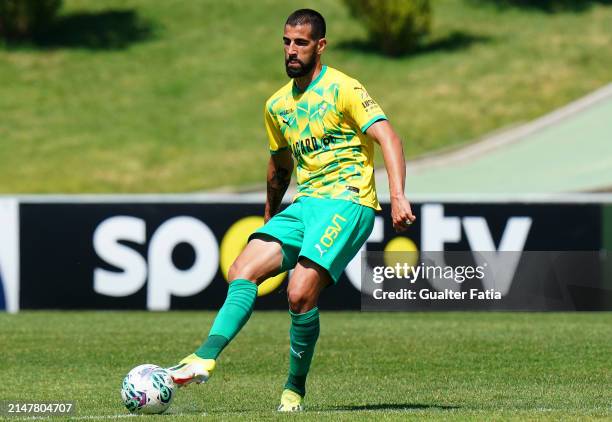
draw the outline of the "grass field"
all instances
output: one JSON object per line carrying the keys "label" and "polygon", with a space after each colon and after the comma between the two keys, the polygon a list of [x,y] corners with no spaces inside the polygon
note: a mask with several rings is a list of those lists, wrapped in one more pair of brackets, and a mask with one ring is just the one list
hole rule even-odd
{"label": "grass field", "polygon": [[[286,79],[282,64],[281,31],[286,14],[305,4],[296,0],[218,1],[66,0],[54,35],[39,45],[0,48],[0,192],[183,192],[264,181],[267,146],[262,121],[262,104]],[[418,55],[396,58],[385,58],[367,48],[365,32],[338,0],[315,0],[307,3],[327,16],[329,48],[324,61],[360,79],[381,104],[404,139],[409,157],[467,142],[494,130],[535,118],[610,82],[612,31],[612,7],[605,1],[585,1],[580,11],[547,13],[531,8],[496,8],[493,1],[435,0],[433,32]]]}
{"label": "grass field", "polygon": [[[432,420],[577,420],[612,419],[612,331],[612,313],[343,313],[323,312],[321,334],[308,386],[307,411],[298,420]],[[25,312],[17,315],[0,315],[0,373],[4,381],[0,385],[0,400],[76,401],[76,419],[108,419],[127,414],[119,399],[120,380],[131,367],[144,362],[170,365],[197,346],[213,317],[211,312],[144,313],[140,312]],[[285,312],[256,312],[244,330],[223,354],[217,370],[209,384],[180,390],[168,415],[153,417],[163,420],[200,420],[203,413],[211,419],[294,419],[274,412],[286,372],[288,357],[288,318]]]}

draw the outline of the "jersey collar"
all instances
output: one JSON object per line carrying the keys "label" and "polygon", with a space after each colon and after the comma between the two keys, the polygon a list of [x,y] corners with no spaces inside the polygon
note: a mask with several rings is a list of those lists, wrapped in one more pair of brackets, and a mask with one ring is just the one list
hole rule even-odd
{"label": "jersey collar", "polygon": [[308,86],[304,91],[300,91],[297,87],[295,83],[294,81],[293,83],[293,93],[298,95],[302,94],[306,92],[313,87],[321,80],[325,73],[327,69],[327,65],[323,65],[321,70],[319,74]]}

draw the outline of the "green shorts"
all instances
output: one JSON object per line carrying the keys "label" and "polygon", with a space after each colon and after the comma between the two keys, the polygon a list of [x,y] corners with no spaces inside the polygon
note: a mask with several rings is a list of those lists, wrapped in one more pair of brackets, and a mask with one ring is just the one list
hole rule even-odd
{"label": "green shorts", "polygon": [[295,267],[300,257],[305,257],[326,269],[336,284],[345,268],[368,238],[373,228],[375,213],[374,209],[345,200],[308,197],[300,197],[283,211],[272,218],[261,228],[252,234],[249,239],[268,236],[275,238],[282,244],[283,260],[281,270],[286,271]]}

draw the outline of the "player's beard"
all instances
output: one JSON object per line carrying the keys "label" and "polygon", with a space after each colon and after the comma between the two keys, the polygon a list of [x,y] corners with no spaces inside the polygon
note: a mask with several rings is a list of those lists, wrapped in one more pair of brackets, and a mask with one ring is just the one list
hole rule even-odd
{"label": "player's beard", "polygon": [[[291,78],[297,78],[302,77],[308,74],[312,71],[316,64],[316,53],[314,53],[307,62],[304,62],[295,57],[290,58],[285,60],[286,71],[287,75]],[[298,62],[300,66],[297,68],[293,68],[289,67],[289,60],[294,60]]]}

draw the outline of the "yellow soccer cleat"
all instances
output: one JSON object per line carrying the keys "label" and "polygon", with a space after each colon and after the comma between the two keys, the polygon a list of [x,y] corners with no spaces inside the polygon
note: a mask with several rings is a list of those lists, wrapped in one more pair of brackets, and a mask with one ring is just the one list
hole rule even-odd
{"label": "yellow soccer cleat", "polygon": [[281,396],[281,402],[276,411],[283,412],[298,412],[303,411],[303,404],[302,406],[303,397],[291,390],[285,389]]}
{"label": "yellow soccer cleat", "polygon": [[167,368],[175,384],[180,387],[186,386],[194,382],[200,384],[207,381],[215,367],[215,359],[203,359],[194,354],[191,354],[180,361],[179,364],[173,367]]}

